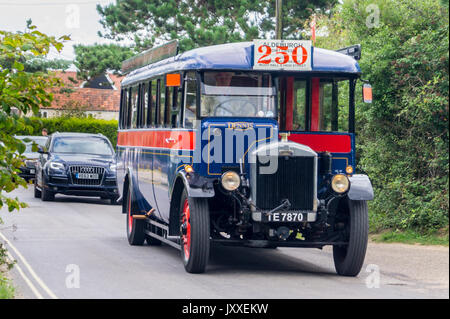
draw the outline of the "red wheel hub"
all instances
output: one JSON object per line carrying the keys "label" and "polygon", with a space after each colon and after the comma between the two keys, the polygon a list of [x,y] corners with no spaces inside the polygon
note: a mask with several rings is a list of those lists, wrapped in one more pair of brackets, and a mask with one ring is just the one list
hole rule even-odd
{"label": "red wheel hub", "polygon": [[190,215],[190,211],[188,201],[186,198],[183,204],[183,206],[181,220],[182,230],[181,234],[181,238],[183,246],[184,254],[185,259],[188,260],[190,255],[191,236]]}

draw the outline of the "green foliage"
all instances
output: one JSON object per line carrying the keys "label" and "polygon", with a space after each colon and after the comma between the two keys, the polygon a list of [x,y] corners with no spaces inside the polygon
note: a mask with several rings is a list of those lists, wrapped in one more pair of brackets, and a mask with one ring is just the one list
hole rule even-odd
{"label": "green foliage", "polygon": [[110,140],[115,148],[117,141],[117,134],[118,122],[115,120],[109,120],[97,119],[89,117],[79,118],[81,117],[56,117],[54,118],[28,118],[30,119],[23,118],[22,121],[29,121],[29,125],[25,129],[22,125],[22,129],[18,129],[14,130],[14,134],[19,135],[40,135],[43,128],[47,129],[49,134],[56,132],[71,132],[94,133],[100,133],[106,136]]}
{"label": "green foliage", "polygon": [[122,62],[134,55],[132,49],[114,44],[96,44],[92,45],[76,45],[74,46],[76,57],[74,63],[79,70],[78,76],[87,80],[95,76],[103,73],[107,71],[111,71],[116,72],[120,70]]}
{"label": "green foliage", "polygon": [[[375,200],[370,203],[372,231],[390,228],[426,231],[448,226],[449,191],[449,132],[448,128],[449,52],[448,6],[442,6],[441,1],[435,0],[416,1],[412,0],[346,0],[330,20],[323,19],[322,23],[326,25],[330,33],[328,37],[317,40],[331,48],[358,43],[362,44],[362,57],[360,64],[364,78],[369,80],[374,88],[374,102],[370,104],[357,103],[357,143],[359,147],[360,167],[369,174],[375,189]],[[367,21],[370,14],[369,5],[376,5],[380,13],[378,26],[368,28]]]}
{"label": "green foliage", "polygon": [[14,264],[14,262],[10,262],[7,258],[7,252],[2,243],[0,243],[0,299],[10,299],[14,297],[14,289],[11,285],[9,280],[3,276],[3,272],[4,270],[8,270],[12,268]]}
{"label": "green foliage", "polygon": [[13,288],[8,280],[0,275],[0,299],[12,299],[14,296],[14,288]]}
{"label": "green foliage", "polygon": [[[275,0],[231,0],[227,1],[217,0],[212,1],[196,0],[170,0],[162,2],[157,0],[118,0],[114,3],[105,6],[97,5],[97,9],[102,18],[100,22],[107,32],[99,35],[110,39],[121,40],[125,39],[134,40],[139,49],[152,47],[156,43],[175,39],[179,39],[181,52],[197,47],[247,40],[250,41],[257,38],[269,38],[274,36],[275,22]],[[305,1],[283,0],[283,29],[284,37],[288,39],[301,37],[300,27],[308,16],[313,12],[324,12],[339,1],[336,0],[311,0]]]}
{"label": "green foliage", "polygon": [[22,61],[28,61],[30,56],[41,58],[46,56],[52,48],[60,51],[63,46],[62,39],[67,41],[68,37],[64,36],[57,40],[38,31],[31,21],[27,21],[27,29],[23,32],[14,32],[0,31],[0,61],[5,64],[0,64],[0,207],[6,204],[9,211],[25,207],[26,203],[20,203],[17,198],[9,198],[3,194],[12,191],[21,185],[26,187],[26,182],[18,176],[19,168],[23,163],[23,153],[26,146],[20,141],[16,140],[11,134],[14,129],[26,129],[30,122],[26,120],[19,120],[17,116],[11,113],[13,108],[23,113],[33,112],[37,114],[40,106],[49,106],[52,100],[52,95],[46,89],[60,85],[60,81],[43,71],[31,72],[27,71]]}
{"label": "green foliage", "polygon": [[72,63],[72,61],[60,59],[55,59],[35,58],[28,58],[25,62],[25,71],[30,72],[45,72],[48,70],[65,70],[69,68]]}
{"label": "green foliage", "polygon": [[65,70],[69,68],[72,63],[72,61],[65,60],[61,59],[48,59],[40,57],[35,57],[34,54],[28,54],[24,55],[17,60],[9,58],[0,58],[0,64],[5,68],[12,69],[14,62],[21,62],[24,66],[24,71],[33,73],[34,72],[46,72],[51,69],[54,70]]}
{"label": "green foliage", "polygon": [[386,231],[376,235],[372,236],[372,240],[376,242],[380,242],[391,243],[397,242],[409,244],[414,244],[418,243],[424,245],[438,245],[449,246],[449,239],[448,228],[445,234],[441,234],[436,231],[430,231],[420,232],[420,233],[410,229],[407,230],[399,231],[400,230],[392,231]]}

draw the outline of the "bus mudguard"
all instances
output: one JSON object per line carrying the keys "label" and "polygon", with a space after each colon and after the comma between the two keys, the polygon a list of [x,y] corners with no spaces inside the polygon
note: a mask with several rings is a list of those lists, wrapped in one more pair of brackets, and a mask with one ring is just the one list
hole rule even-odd
{"label": "bus mudguard", "polygon": [[349,177],[350,183],[350,189],[348,193],[348,198],[352,200],[373,200],[374,196],[372,185],[368,176],[363,174],[356,174]]}
{"label": "bus mudguard", "polygon": [[[212,182],[208,179],[197,174],[193,173],[188,173],[182,170],[177,173],[174,185],[176,185],[177,180],[181,179],[184,185],[184,187],[187,191],[189,197],[203,197],[207,198],[215,196],[214,188]],[[173,187],[171,191],[171,199],[174,194],[173,193],[175,187]]]}

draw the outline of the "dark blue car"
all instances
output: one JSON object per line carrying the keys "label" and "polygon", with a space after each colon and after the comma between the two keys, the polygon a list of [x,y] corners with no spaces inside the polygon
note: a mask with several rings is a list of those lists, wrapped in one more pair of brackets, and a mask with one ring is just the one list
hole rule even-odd
{"label": "dark blue car", "polygon": [[111,204],[115,204],[118,197],[116,181],[116,167],[114,158],[115,154],[112,146],[109,140],[102,134],[68,133],[54,133],[49,138],[45,147],[39,149],[40,156],[36,166],[36,176],[34,186],[34,197],[40,198],[44,201],[49,201],[54,200],[56,194],[99,197],[103,199],[109,199]]}

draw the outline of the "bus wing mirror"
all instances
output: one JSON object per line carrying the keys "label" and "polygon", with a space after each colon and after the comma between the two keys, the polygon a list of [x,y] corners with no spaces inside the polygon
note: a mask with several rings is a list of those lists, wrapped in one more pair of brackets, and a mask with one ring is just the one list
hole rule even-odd
{"label": "bus wing mirror", "polygon": [[370,84],[366,83],[364,84],[363,85],[363,99],[364,103],[372,103],[372,88]]}

